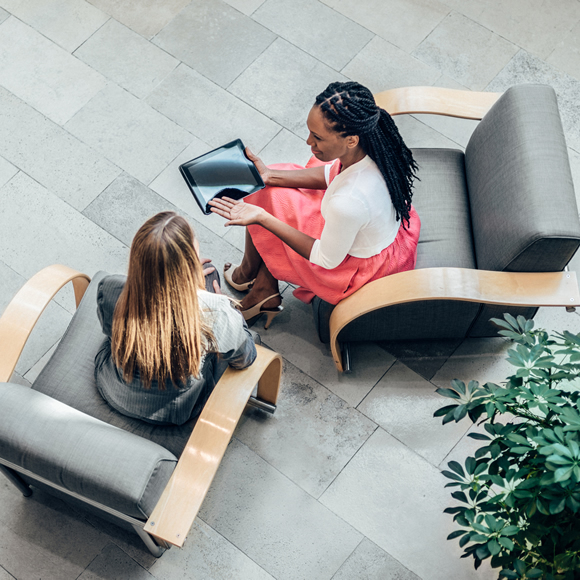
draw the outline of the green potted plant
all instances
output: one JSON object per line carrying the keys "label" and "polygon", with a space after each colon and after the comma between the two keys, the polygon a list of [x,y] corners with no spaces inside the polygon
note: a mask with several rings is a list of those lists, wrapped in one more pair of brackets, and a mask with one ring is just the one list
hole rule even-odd
{"label": "green potted plant", "polygon": [[580,578],[580,415],[577,405],[580,393],[580,336],[567,331],[550,336],[543,330],[534,330],[533,321],[505,314],[505,320],[492,319],[501,329],[499,333],[516,344],[508,352],[507,360],[517,369],[503,384],[452,381],[451,388],[438,388],[437,393],[454,401],[435,412],[435,417],[443,417],[443,424],[468,418],[484,427],[485,433],[471,432],[468,436],[481,442],[481,447],[462,464],[451,460],[443,474],[452,481],[445,486],[459,488],[450,495],[459,503],[444,511],[453,515],[458,528],[448,536],[449,540],[457,538],[464,551],[463,557],[473,557],[476,569],[484,559],[491,558],[491,567],[500,569],[498,578],[515,579],[571,580]]}

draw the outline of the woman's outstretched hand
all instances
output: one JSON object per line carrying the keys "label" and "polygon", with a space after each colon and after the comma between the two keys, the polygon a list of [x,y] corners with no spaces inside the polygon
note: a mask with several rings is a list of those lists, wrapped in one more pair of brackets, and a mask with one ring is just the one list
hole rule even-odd
{"label": "woman's outstretched hand", "polygon": [[245,149],[245,153],[248,159],[254,163],[265,185],[271,185],[270,180],[271,175],[271,171],[264,163],[260,158],[253,154],[253,153],[247,146]]}
{"label": "woman's outstretched hand", "polygon": [[227,219],[226,226],[235,225],[244,226],[259,223],[261,219],[267,213],[263,208],[250,204],[243,203],[243,200],[234,200],[227,197],[215,198],[208,202],[212,207],[211,211]]}

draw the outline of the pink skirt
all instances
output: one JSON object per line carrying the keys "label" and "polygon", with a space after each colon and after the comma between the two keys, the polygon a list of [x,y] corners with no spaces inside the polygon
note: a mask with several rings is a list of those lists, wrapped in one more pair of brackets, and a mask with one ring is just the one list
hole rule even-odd
{"label": "pink skirt", "polygon": [[[272,233],[258,225],[249,225],[248,229],[257,250],[274,278],[299,286],[294,291],[294,296],[308,304],[316,296],[329,303],[336,304],[369,282],[394,273],[410,270],[415,268],[421,221],[413,207],[410,214],[410,222],[406,229],[401,226],[393,243],[378,254],[368,258],[359,258],[348,255],[336,268],[326,269],[312,263],[295,252]],[[320,210],[325,190],[311,190],[268,186],[262,190],[245,198],[244,201],[261,207],[294,228],[316,239],[320,238],[325,223]],[[304,169],[294,164],[277,164],[270,167],[277,169]],[[338,174],[339,166],[338,162],[331,170],[330,181]],[[314,158],[308,162],[307,168],[323,164]]]}

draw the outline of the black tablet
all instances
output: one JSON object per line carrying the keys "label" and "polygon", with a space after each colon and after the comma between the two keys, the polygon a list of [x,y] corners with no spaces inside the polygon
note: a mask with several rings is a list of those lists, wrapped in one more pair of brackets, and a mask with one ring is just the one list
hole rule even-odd
{"label": "black tablet", "polygon": [[212,198],[225,196],[235,199],[240,199],[261,189],[265,186],[263,181],[255,165],[245,155],[243,142],[238,139],[183,164],[179,168],[181,173],[203,213],[209,216],[211,206],[207,205]]}

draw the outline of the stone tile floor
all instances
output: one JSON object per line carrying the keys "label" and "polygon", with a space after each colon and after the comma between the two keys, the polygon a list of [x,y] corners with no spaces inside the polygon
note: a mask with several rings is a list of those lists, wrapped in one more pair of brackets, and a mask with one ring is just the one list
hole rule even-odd
{"label": "stone tile floor", "polygon": [[[204,248],[218,266],[241,257],[244,231],[224,228],[219,218],[201,215],[176,170],[180,163],[238,136],[270,163],[307,161],[305,118],[315,95],[334,79],[356,79],[377,91],[404,85],[431,85],[478,90],[503,90],[516,82],[550,83],[558,93],[575,181],[580,192],[580,1],[459,0],[0,0],[0,311],[26,279],[49,263],[64,263],[92,275],[99,269],[123,273],[133,233],[149,215],[173,207],[191,219]],[[187,579],[429,580],[492,579],[496,575],[486,566],[476,574],[455,543],[444,540],[453,526],[442,510],[450,503],[440,471],[451,456],[458,459],[470,449],[464,424],[442,427],[431,415],[440,403],[433,390],[454,378],[500,381],[506,374],[506,343],[500,338],[393,345],[355,345],[353,374],[337,375],[327,347],[317,342],[309,308],[296,301],[285,288],[285,310],[262,339],[285,358],[284,384],[276,416],[246,411],[184,550],[172,549],[156,560],[129,534],[94,517],[88,516],[39,491],[25,500],[4,480],[0,481],[0,580]],[[14,381],[31,384],[72,317],[72,293],[65,289],[47,309],[18,366]],[[418,116],[397,120],[409,146],[465,147],[475,122]],[[539,311],[537,319],[544,327],[580,331],[580,319],[572,313]]]}

